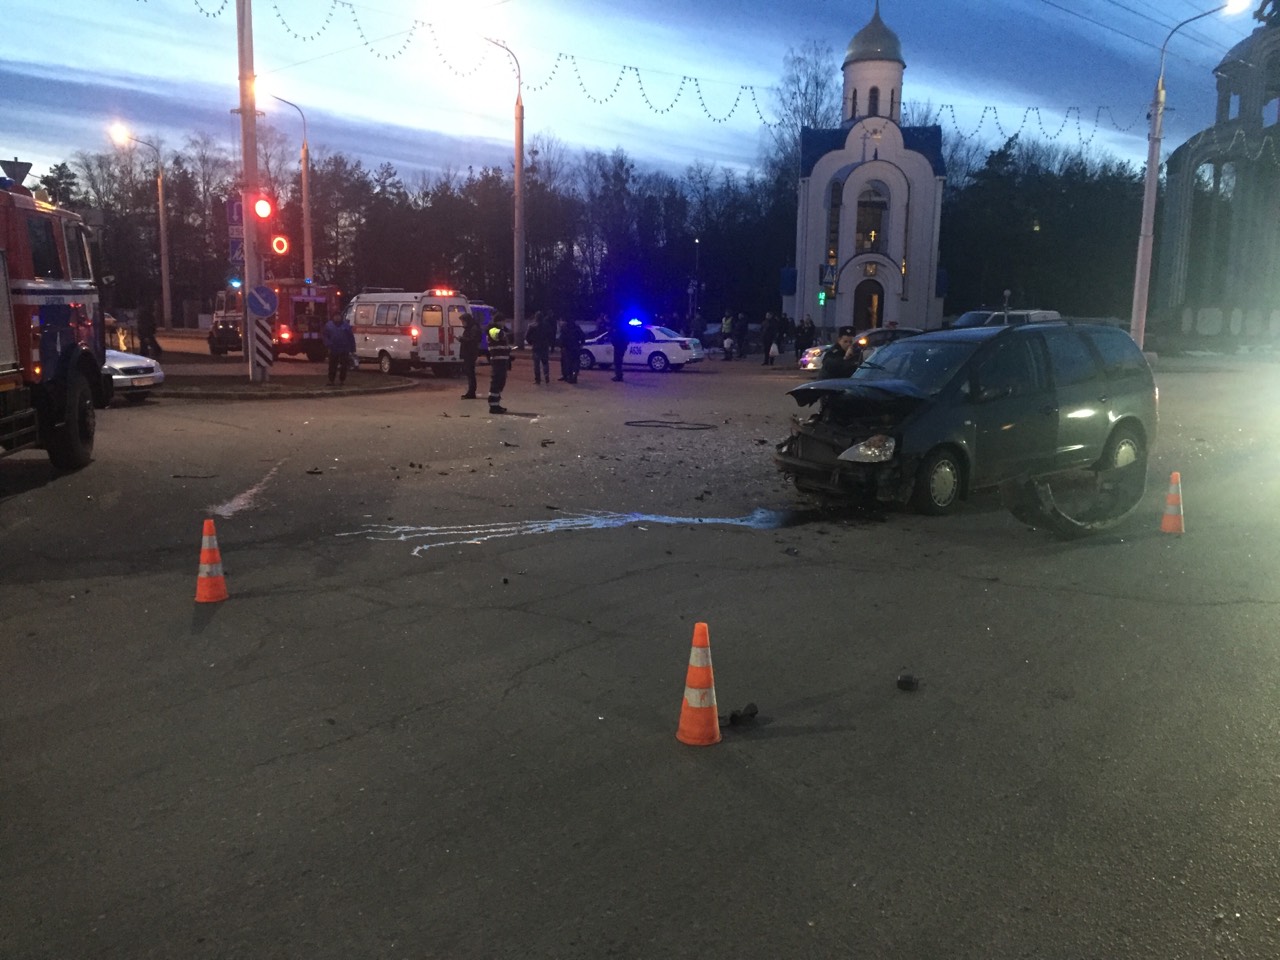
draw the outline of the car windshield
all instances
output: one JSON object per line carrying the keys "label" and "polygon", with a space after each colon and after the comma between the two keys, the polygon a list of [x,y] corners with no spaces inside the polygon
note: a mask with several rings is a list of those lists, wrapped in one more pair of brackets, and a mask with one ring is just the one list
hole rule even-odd
{"label": "car windshield", "polygon": [[922,394],[933,395],[939,392],[953,377],[980,345],[972,342],[911,338],[898,339],[876,350],[873,361],[866,361],[855,370],[850,379],[863,383],[892,380],[906,382]]}
{"label": "car windshield", "polygon": [[660,339],[668,339],[672,340],[681,338],[681,335],[667,327],[659,326],[652,326],[651,329],[655,336]]}

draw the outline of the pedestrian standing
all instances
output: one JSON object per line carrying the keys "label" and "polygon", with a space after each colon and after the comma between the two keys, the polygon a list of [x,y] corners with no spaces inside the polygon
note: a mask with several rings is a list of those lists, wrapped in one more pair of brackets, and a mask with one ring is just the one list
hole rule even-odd
{"label": "pedestrian standing", "polygon": [[540,311],[535,313],[533,320],[526,333],[526,344],[531,348],[535,379],[535,384],[542,384],[545,380],[549,385],[549,362],[550,352],[555,339],[555,332],[552,320]]}
{"label": "pedestrian standing", "polygon": [[158,358],[162,355],[163,351],[156,338],[157,329],[156,318],[156,305],[152,300],[146,300],[140,311],[138,320],[139,352],[144,356],[152,358]]}
{"label": "pedestrian standing", "polygon": [[726,312],[720,323],[721,343],[723,350],[723,360],[732,360],[733,344],[732,336],[733,332],[733,317],[731,311]]}
{"label": "pedestrian standing", "polygon": [[335,377],[338,385],[344,385],[347,374],[356,346],[353,330],[344,314],[335,314],[326,324],[323,330],[322,337],[328,352],[328,386],[335,386]]}
{"label": "pedestrian standing", "polygon": [[619,314],[612,326],[610,332],[610,342],[613,349],[614,382],[623,382],[623,364],[630,341],[630,325],[624,315]]}
{"label": "pedestrian standing", "polygon": [[461,316],[463,323],[463,329],[459,339],[459,353],[467,383],[467,391],[462,395],[462,399],[477,399],[477,390],[476,366],[480,351],[482,336],[479,320],[469,312],[464,312]]}
{"label": "pedestrian standing", "polygon": [[762,323],[761,334],[764,357],[761,365],[773,365],[778,348],[777,341],[779,332],[777,319],[772,312],[767,312]]}
{"label": "pedestrian standing", "polygon": [[581,360],[581,353],[583,341],[583,334],[577,323],[567,318],[561,320],[558,341],[561,354],[560,358],[561,372],[560,380],[572,384],[577,383]]}
{"label": "pedestrian standing", "polygon": [[498,319],[488,328],[488,354],[490,366],[490,382],[488,398],[490,414],[504,414],[508,412],[501,404],[501,396],[506,384],[508,373],[512,360],[512,342],[511,335]]}
{"label": "pedestrian standing", "polygon": [[749,352],[748,338],[749,332],[749,326],[747,317],[745,313],[740,312],[734,320],[732,332],[738,360],[744,359]]}
{"label": "pedestrian standing", "polygon": [[810,315],[806,315],[796,330],[795,341],[795,355],[797,362],[803,353],[815,345],[817,330]]}

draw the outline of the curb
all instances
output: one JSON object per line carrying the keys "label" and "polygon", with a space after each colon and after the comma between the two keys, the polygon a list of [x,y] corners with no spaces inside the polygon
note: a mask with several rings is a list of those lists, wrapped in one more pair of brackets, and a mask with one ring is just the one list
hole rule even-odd
{"label": "curb", "polygon": [[231,400],[252,401],[309,398],[328,398],[402,391],[416,388],[421,385],[416,381],[397,377],[398,382],[375,386],[357,387],[291,387],[272,382],[260,385],[245,383],[239,386],[215,387],[205,387],[173,385],[169,381],[152,391],[153,396],[169,399],[202,400]]}

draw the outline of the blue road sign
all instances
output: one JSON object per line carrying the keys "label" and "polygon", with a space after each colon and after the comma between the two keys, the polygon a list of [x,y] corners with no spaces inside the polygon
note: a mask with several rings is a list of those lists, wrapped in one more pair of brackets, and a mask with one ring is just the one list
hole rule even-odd
{"label": "blue road sign", "polygon": [[244,221],[243,212],[243,200],[239,197],[233,197],[226,200],[226,209],[227,223],[229,227],[243,226]]}
{"label": "blue road sign", "polygon": [[245,261],[244,241],[243,238],[233,238],[229,240],[230,246],[229,259],[230,263],[237,265],[243,265]]}
{"label": "blue road sign", "polygon": [[278,306],[278,296],[269,286],[261,285],[253,288],[249,293],[246,299],[247,306],[251,315],[258,318],[268,318],[276,313]]}

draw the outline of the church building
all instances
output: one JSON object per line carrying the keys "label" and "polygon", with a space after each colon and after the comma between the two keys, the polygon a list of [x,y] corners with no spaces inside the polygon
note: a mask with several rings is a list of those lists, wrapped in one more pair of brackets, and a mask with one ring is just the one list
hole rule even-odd
{"label": "church building", "polygon": [[844,60],[842,123],[834,129],[804,128],[801,133],[796,249],[796,295],[783,308],[797,318],[810,315],[819,327],[829,329],[850,324],[860,329],[885,326],[939,327],[942,321],[943,293],[939,279],[938,250],[945,168],[939,126],[901,126],[904,63],[899,37],[882,22],[878,0],[871,21],[853,37]]}

